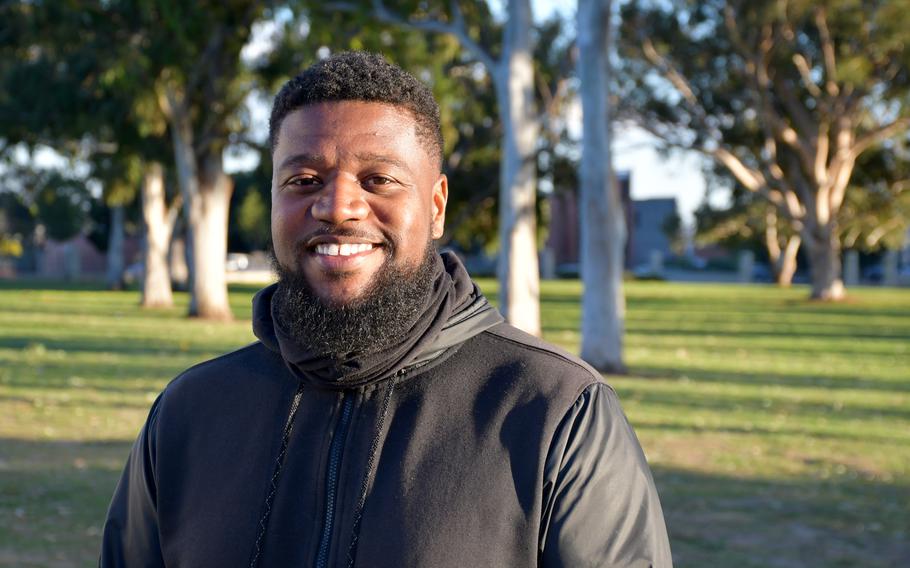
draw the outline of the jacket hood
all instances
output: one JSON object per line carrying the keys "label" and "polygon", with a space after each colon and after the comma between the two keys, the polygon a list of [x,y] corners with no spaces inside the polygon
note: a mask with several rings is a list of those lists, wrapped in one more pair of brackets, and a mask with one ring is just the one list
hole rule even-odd
{"label": "jacket hood", "polygon": [[439,256],[439,268],[426,312],[415,325],[411,333],[385,351],[371,354],[348,354],[335,358],[316,356],[285,333],[276,317],[272,300],[278,285],[273,284],[259,291],[253,298],[253,331],[257,338],[269,349],[279,354],[292,371],[306,383],[325,388],[339,389],[360,387],[390,378],[400,371],[425,364],[451,348],[503,321],[497,309],[490,304],[469,276],[463,265],[454,253],[446,252]]}

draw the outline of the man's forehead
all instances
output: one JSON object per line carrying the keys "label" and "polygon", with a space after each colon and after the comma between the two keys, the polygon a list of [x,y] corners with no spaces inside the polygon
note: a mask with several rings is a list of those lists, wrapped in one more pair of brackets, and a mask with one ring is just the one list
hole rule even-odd
{"label": "man's forehead", "polygon": [[416,130],[417,122],[412,112],[405,107],[380,102],[364,101],[330,101],[310,104],[299,107],[288,113],[283,122],[280,134],[284,133],[286,124],[296,127],[304,126],[310,129],[318,126],[329,127],[344,124],[344,125],[362,129],[374,124],[399,129]]}
{"label": "man's forehead", "polygon": [[417,152],[427,153],[417,134],[417,122],[409,109],[385,103],[358,101],[331,101],[302,106],[288,113],[281,125],[273,156],[277,168],[283,168],[288,161],[299,162],[302,158],[314,162],[334,159],[342,152],[361,161],[385,161],[399,165],[417,158]]}

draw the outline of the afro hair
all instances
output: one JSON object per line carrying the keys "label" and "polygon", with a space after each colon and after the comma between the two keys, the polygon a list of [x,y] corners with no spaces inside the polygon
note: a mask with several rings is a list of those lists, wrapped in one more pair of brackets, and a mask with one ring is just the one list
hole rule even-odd
{"label": "afro hair", "polygon": [[275,97],[271,112],[269,126],[269,145],[274,152],[281,123],[289,113],[304,106],[333,101],[360,101],[384,103],[409,110],[416,121],[416,135],[427,147],[428,154],[441,166],[443,149],[439,107],[429,88],[415,77],[376,53],[354,51],[338,53],[314,64],[286,83]]}

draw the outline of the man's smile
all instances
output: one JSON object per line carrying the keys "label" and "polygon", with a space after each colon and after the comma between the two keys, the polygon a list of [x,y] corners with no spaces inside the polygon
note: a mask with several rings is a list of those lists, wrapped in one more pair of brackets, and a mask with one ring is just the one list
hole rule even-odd
{"label": "man's smile", "polygon": [[[351,272],[366,268],[371,264],[379,265],[384,259],[383,251],[384,245],[377,240],[364,236],[321,234],[305,240],[301,260],[304,270],[307,263],[310,267],[327,273]],[[375,256],[378,262],[371,263]]]}
{"label": "man's smile", "polygon": [[325,243],[316,245],[315,250],[317,254],[331,256],[341,256],[345,257],[370,251],[374,248],[372,244],[368,243],[351,244],[347,243],[337,244],[333,244]]}

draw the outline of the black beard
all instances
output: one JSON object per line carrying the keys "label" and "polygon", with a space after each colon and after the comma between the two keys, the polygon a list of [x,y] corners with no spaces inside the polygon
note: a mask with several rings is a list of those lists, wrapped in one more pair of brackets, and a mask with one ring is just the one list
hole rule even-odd
{"label": "black beard", "polygon": [[272,256],[273,266],[279,277],[277,289],[272,300],[277,308],[275,313],[286,333],[300,345],[317,355],[335,357],[351,354],[369,354],[376,353],[399,342],[408,334],[420,315],[427,309],[426,303],[431,293],[437,269],[438,255],[434,242],[429,240],[423,260],[417,266],[396,264],[389,260],[384,263],[360,298],[350,303],[344,304],[327,301],[317,295],[301,272],[283,266]]}

